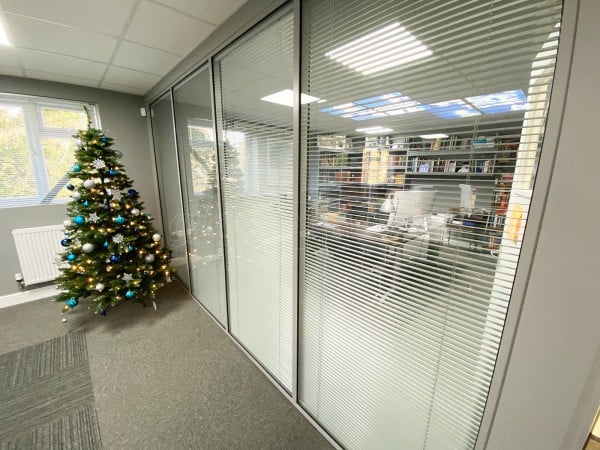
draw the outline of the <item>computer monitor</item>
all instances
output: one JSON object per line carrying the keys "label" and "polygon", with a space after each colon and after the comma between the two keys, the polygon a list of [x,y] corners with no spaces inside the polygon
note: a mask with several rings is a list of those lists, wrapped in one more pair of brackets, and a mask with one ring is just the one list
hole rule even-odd
{"label": "computer monitor", "polygon": [[402,227],[412,224],[416,225],[421,223],[431,212],[437,191],[410,190],[404,191],[395,191],[392,200],[392,207],[388,221],[388,227]]}

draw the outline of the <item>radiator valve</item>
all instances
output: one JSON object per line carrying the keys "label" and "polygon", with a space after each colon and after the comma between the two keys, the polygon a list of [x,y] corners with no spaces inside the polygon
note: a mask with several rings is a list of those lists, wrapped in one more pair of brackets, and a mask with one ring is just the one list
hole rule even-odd
{"label": "radiator valve", "polygon": [[21,288],[24,288],[25,286],[24,280],[22,275],[21,273],[17,273],[13,276],[15,277],[15,281],[19,284]]}

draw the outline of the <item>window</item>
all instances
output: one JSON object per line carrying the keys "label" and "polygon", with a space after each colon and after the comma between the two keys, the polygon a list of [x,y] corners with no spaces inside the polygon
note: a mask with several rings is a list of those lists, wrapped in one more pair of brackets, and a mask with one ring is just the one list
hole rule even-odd
{"label": "window", "polygon": [[[0,95],[0,195],[0,207],[29,206],[39,204],[64,203],[68,197],[68,192],[65,188],[69,181],[67,175],[74,162],[75,140],[72,136],[80,129],[87,127],[87,118],[82,103],[13,95]],[[87,105],[91,112],[93,126],[97,126],[97,117],[94,105]]]}

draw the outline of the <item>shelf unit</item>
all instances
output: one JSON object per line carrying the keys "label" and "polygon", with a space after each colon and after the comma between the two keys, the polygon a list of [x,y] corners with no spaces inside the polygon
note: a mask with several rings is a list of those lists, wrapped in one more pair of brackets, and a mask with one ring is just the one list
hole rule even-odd
{"label": "shelf unit", "polygon": [[[318,144],[318,183],[321,211],[345,213],[356,208],[366,214],[376,214],[390,190],[407,189],[411,183],[415,183],[420,179],[439,179],[456,180],[456,184],[467,182],[471,179],[487,180],[500,188],[494,190],[494,198],[490,206],[490,228],[500,228],[504,225],[492,227],[493,222],[498,225],[499,194],[506,196],[510,193],[510,182],[500,183],[504,173],[513,171],[518,142],[509,142],[498,136],[491,138],[468,138],[453,136],[443,139],[424,139],[416,137],[393,138],[388,136],[373,138],[348,138],[344,136],[327,136],[323,139],[330,145],[322,145],[320,138]],[[375,163],[370,167],[364,158],[374,159]],[[372,168],[376,173],[369,173]]]}

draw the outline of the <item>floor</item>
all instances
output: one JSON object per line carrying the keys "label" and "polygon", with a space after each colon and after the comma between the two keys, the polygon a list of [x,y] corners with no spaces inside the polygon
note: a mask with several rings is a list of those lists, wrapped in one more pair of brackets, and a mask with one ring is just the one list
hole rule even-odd
{"label": "floor", "polygon": [[97,411],[103,445],[106,449],[168,448],[223,449],[324,449],[332,447],[269,381],[214,322],[176,282],[160,291],[157,311],[134,303],[126,303],[109,312],[106,317],[100,317],[81,306],[68,315],[68,322],[61,323],[60,306],[48,299],[0,309],[0,340],[3,344],[0,353],[8,352],[65,334],[71,330],[81,329],[86,333],[90,367]]}

